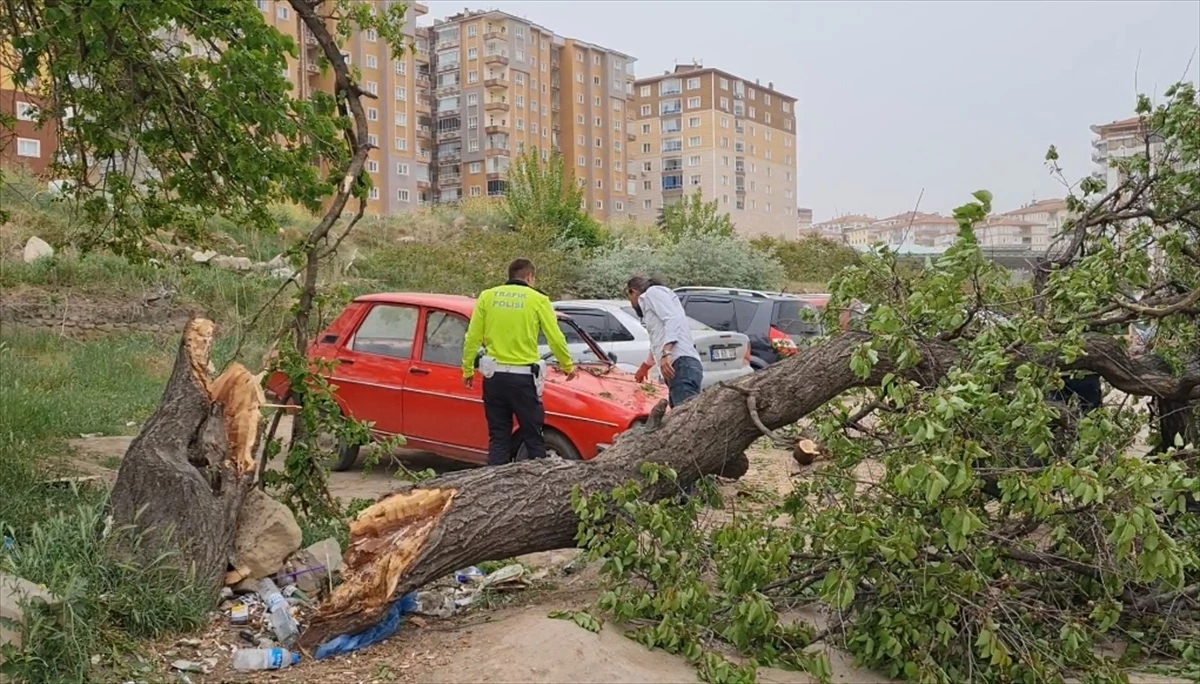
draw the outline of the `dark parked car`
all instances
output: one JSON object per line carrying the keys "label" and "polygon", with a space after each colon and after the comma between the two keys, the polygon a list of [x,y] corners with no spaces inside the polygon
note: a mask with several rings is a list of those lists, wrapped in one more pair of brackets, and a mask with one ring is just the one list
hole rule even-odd
{"label": "dark parked car", "polygon": [[751,367],[760,370],[795,352],[801,346],[824,334],[819,321],[819,310],[813,304],[793,295],[767,293],[737,289],[685,287],[675,290],[688,316],[717,330],[739,332],[747,335],[750,341]]}

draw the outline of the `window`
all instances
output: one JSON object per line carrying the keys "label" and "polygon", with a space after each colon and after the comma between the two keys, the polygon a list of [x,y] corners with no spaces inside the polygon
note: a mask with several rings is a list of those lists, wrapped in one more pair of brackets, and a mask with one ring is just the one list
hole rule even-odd
{"label": "window", "polygon": [[367,169],[369,173],[378,173],[379,169],[379,165],[377,161],[373,160],[367,160]]}
{"label": "window", "polygon": [[651,147],[650,143],[643,143],[642,148],[642,153],[645,154],[650,154],[651,152]]}
{"label": "window", "polygon": [[396,150],[401,151],[407,151],[407,137],[396,137],[394,140],[394,146]]}
{"label": "window", "polygon": [[472,93],[473,94],[468,94],[467,99],[467,106],[478,106],[478,94]]}
{"label": "window", "polygon": [[662,96],[676,95],[682,92],[682,82],[678,79],[665,79],[659,83],[659,95]]}
{"label": "window", "polygon": [[642,134],[646,135],[650,134],[651,130],[651,128],[650,124],[643,124],[642,127]]}
{"label": "window", "polygon": [[664,152],[674,152],[682,150],[682,140],[678,138],[671,138],[662,140],[661,151]]}
{"label": "window", "polygon": [[577,116],[577,122],[579,125],[583,125],[585,123],[585,119],[584,115],[580,114],[578,115]]}
{"label": "window", "polygon": [[769,94],[764,94],[764,104],[768,106],[771,104],[771,95]]}
{"label": "window", "polygon": [[526,61],[525,58],[525,54],[524,50],[520,49],[515,49],[515,60],[518,62],[522,62]]}
{"label": "window", "polygon": [[720,101],[720,109],[727,111],[729,110],[729,99],[726,97],[721,97],[719,103]]}
{"label": "window", "polygon": [[651,97],[651,86],[640,86],[640,97]]}
{"label": "window", "polygon": [[366,81],[366,91],[374,95],[378,95],[378,82],[374,81]]}
{"label": "window", "polygon": [[691,186],[697,186],[701,185],[701,175],[692,175],[689,181]]}
{"label": "window", "polygon": [[23,121],[36,121],[38,117],[38,109],[35,104],[27,102],[16,102],[16,118]]}
{"label": "window", "polygon": [[687,81],[687,90],[696,90],[700,88],[701,78],[689,78]]}
{"label": "window", "polygon": [[482,162],[471,162],[469,165],[469,173],[480,173],[482,169]]}
{"label": "window", "polygon": [[734,304],[732,300],[728,299],[692,296],[687,298],[683,305],[685,312],[688,316],[717,330],[726,331],[736,331],[736,324]]}
{"label": "window", "polygon": [[461,316],[438,311],[434,311],[427,314],[421,357],[422,362],[439,365],[458,367],[462,362],[464,341],[468,324],[467,319]]}
{"label": "window", "polygon": [[646,199],[647,200],[643,200],[643,209],[647,209],[648,210],[652,208],[653,204],[652,200]]}
{"label": "window", "polygon": [[472,24],[467,27],[467,34],[469,38],[473,38],[477,36],[477,25]]}
{"label": "window", "polygon": [[603,210],[604,206],[604,204],[602,200],[596,200],[595,203],[595,208],[598,210]]}
{"label": "window", "polygon": [[725,90],[729,90],[729,81],[725,78],[719,78],[719,85],[720,89]]}
{"label": "window", "polygon": [[692,167],[701,166],[701,158],[698,154],[694,156],[690,156],[688,160],[688,166]]}
{"label": "window", "polygon": [[688,97],[687,106],[690,109],[695,109],[701,107],[701,99],[698,97],[693,97],[689,98]]}
{"label": "window", "polygon": [[394,121],[396,126],[400,126],[402,127],[407,125],[407,116],[405,112],[398,112],[395,114]]}
{"label": "window", "polygon": [[593,76],[593,85],[596,86],[600,86],[601,84],[601,78],[598,76]]}
{"label": "window", "polygon": [[749,106],[749,118],[753,118],[752,119],[756,117],[756,111],[755,107],[751,106],[750,108]]}
{"label": "window", "polygon": [[379,113],[377,108],[367,108],[366,113],[368,121],[377,121],[379,117]]}
{"label": "window", "polygon": [[374,147],[378,147],[378,136],[374,134],[368,134],[368,144]]}
{"label": "window", "polygon": [[410,168],[408,164],[404,163],[397,163],[397,175],[404,176],[409,175]]}
{"label": "window", "polygon": [[516,107],[521,108],[525,106],[524,96],[518,94],[515,98],[515,103]]}
{"label": "window", "polygon": [[593,101],[593,106],[599,108],[601,105],[601,98],[598,96],[594,96]]}
{"label": "window", "polygon": [[602,118],[598,117],[596,117],[595,116],[593,125],[596,127],[602,127],[603,125]]}
{"label": "window", "polygon": [[577,104],[581,104],[581,105],[585,103],[584,95],[582,93],[578,93],[576,98]]}
{"label": "window", "polygon": [[524,124],[525,122],[523,118],[516,118],[516,130],[520,131],[524,131],[525,127]]}
{"label": "window", "polygon": [[650,105],[641,105],[640,112],[641,116],[646,117],[650,116],[652,109]]}
{"label": "window", "polygon": [[596,182],[596,188],[599,189],[603,189],[603,179],[597,179]]}
{"label": "window", "polygon": [[577,138],[577,145],[580,146],[585,146],[586,144],[586,139],[583,135],[579,135]]}
{"label": "window", "polygon": [[598,343],[634,341],[634,337],[612,314],[598,309],[568,308],[558,309],[569,316],[576,324]]}
{"label": "window", "polygon": [[22,157],[41,158],[41,141],[36,139],[21,138],[17,138],[17,155]]}
{"label": "window", "polygon": [[406,74],[406,62],[402,58],[396,60],[394,63],[395,74],[402,75]]}
{"label": "window", "polygon": [[468,141],[468,152],[474,152],[478,151],[479,147],[479,139],[472,139]]}
{"label": "window", "polygon": [[688,143],[688,147],[697,147],[701,145],[701,136],[694,136],[689,138]]}
{"label": "window", "polygon": [[600,65],[601,63],[601,59],[599,54],[594,54],[593,57],[593,64],[596,65]]}
{"label": "window", "polygon": [[597,168],[602,168],[603,166],[603,159],[601,158],[596,158],[594,161],[594,166]]}
{"label": "window", "polygon": [[470,47],[472,48],[468,48],[468,60],[476,60],[478,57],[478,48],[474,47]]}
{"label": "window", "polygon": [[688,124],[689,128],[699,128],[701,125],[701,117],[689,117]]}
{"label": "window", "polygon": [[478,127],[479,120],[477,116],[468,117],[467,126],[468,129],[477,129]]}
{"label": "window", "polygon": [[396,86],[394,90],[395,99],[398,101],[406,101],[406,88],[403,86]]}
{"label": "window", "polygon": [[468,73],[468,83],[477,83],[479,79],[479,74],[477,70],[469,70]]}
{"label": "window", "polygon": [[645,180],[644,182],[643,180],[643,189],[646,190],[652,190],[653,188],[653,181],[649,180]]}
{"label": "window", "polygon": [[516,85],[521,86],[525,85],[525,74],[521,72],[516,72],[514,79]]}
{"label": "window", "polygon": [[397,191],[397,197],[399,201],[406,202],[410,201],[410,194],[409,190],[405,189],[401,189]]}
{"label": "window", "polygon": [[369,200],[378,200],[380,195],[379,188],[375,187],[371,187],[369,191]]}
{"label": "window", "polygon": [[586,166],[586,159],[584,155],[578,155],[577,158],[577,165],[580,166]]}
{"label": "window", "polygon": [[595,137],[597,138],[594,138],[594,143],[596,148],[602,148],[603,146],[603,139],[599,137]]}
{"label": "window", "polygon": [[786,113],[791,113],[791,106],[789,102],[783,101],[781,104],[782,111]]}
{"label": "window", "polygon": [[620,201],[616,201],[618,202],[615,202],[615,210],[619,212],[624,210],[624,203]]}
{"label": "window", "polygon": [[643,163],[642,170],[645,172],[651,172],[653,169],[653,161],[644,161]]}
{"label": "window", "polygon": [[348,346],[356,352],[380,355],[400,359],[411,359],[419,311],[414,307],[379,304],[373,307],[355,333]]}
{"label": "window", "polygon": [[482,190],[481,186],[473,185],[470,189],[470,196],[477,197],[482,195]]}
{"label": "window", "polygon": [[281,4],[276,6],[276,12],[277,18],[285,20],[289,18],[289,8],[286,6]]}
{"label": "window", "polygon": [[267,7],[267,0],[256,0],[255,4],[257,8],[261,11],[266,11]]}

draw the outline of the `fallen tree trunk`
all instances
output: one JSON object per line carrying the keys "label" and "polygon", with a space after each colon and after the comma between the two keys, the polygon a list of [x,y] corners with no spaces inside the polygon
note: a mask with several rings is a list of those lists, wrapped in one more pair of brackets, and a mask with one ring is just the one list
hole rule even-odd
{"label": "fallen tree trunk", "polygon": [[209,370],[214,328],[212,321],[196,318],[186,325],[169,381],[157,408],[128,448],[111,495],[114,523],[129,533],[133,553],[149,557],[165,552],[177,553],[181,565],[195,567],[197,581],[217,591],[223,582],[232,551],[238,516],[245,493],[253,484],[255,446],[262,395],[257,378],[239,364],[233,364],[219,377],[211,380]]}
{"label": "fallen tree trunk", "polygon": [[[852,374],[849,361],[854,349],[871,338],[861,333],[844,333],[801,352],[794,357],[729,385],[714,387],[670,414],[657,429],[622,437],[597,460],[585,463],[539,460],[448,474],[381,498],[354,521],[341,584],[319,608],[300,642],[309,649],[336,635],[357,632],[376,622],[395,598],[470,564],[574,546],[578,520],[570,505],[576,486],[584,494],[606,492],[633,479],[642,480],[646,499],[664,499],[706,474],[742,475],[746,468],[745,450],[767,430],[790,425],[851,388],[878,384],[886,373],[896,371],[884,352],[867,379]],[[1115,384],[1130,391],[1151,389],[1173,395],[1192,393],[1200,376],[1172,377],[1151,357],[1130,358],[1104,338],[1095,338],[1096,355],[1079,360],[1072,366],[1112,376]],[[939,380],[958,358],[953,345],[932,341],[922,347],[923,360],[904,375],[927,385]],[[660,480],[653,486],[640,477],[640,466],[647,461],[669,465],[679,473],[679,484]],[[1152,379],[1150,383],[1136,381],[1139,373]]]}

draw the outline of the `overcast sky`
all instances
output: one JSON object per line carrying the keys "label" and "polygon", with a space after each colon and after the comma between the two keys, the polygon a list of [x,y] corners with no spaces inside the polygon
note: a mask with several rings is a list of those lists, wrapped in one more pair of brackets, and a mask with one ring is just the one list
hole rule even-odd
{"label": "overcast sky", "polygon": [[1131,116],[1137,91],[1159,94],[1172,81],[1200,79],[1200,1],[1085,2],[825,2],[554,0],[502,1],[481,4],[431,0],[429,16],[441,18],[463,9],[498,9],[527,18],[559,34],[600,44],[636,57],[637,76],[651,75],[695,59],[750,80],[773,81],[777,89],[798,98],[798,204],[812,208],[817,221],[850,212],[885,216],[913,209],[923,188],[920,210],[946,213],[980,187],[993,191],[998,210],[1064,194],[1061,185],[1046,173],[1043,158],[1047,145],[1056,144],[1072,181],[1091,171],[1089,126]]}

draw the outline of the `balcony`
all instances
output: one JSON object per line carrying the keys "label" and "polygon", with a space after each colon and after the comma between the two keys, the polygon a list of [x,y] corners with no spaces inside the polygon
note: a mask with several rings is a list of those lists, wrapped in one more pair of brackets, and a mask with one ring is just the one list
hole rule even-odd
{"label": "balcony", "polygon": [[458,116],[460,112],[459,108],[456,106],[452,107],[448,107],[437,111],[437,117],[442,118],[440,117]]}
{"label": "balcony", "polygon": [[305,40],[305,44],[310,47],[316,47],[319,45],[317,39],[310,33],[306,31],[304,36]]}
{"label": "balcony", "polygon": [[457,164],[461,158],[461,149],[457,150],[449,151],[439,151],[437,154],[439,165],[453,164]]}
{"label": "balcony", "polygon": [[321,71],[319,67],[316,63],[309,62],[306,66],[306,71],[310,74],[317,74]]}
{"label": "balcony", "polygon": [[457,174],[439,174],[437,180],[439,187],[457,186],[461,185],[461,175]]}
{"label": "balcony", "polygon": [[507,66],[509,63],[509,59],[507,56],[500,54],[491,54],[484,57],[484,63],[487,65],[496,65]]}
{"label": "balcony", "polygon": [[432,133],[431,127],[422,125],[417,127],[416,132],[416,138],[423,140],[427,140],[431,139]]}
{"label": "balcony", "polygon": [[439,62],[436,67],[436,71],[440,73],[449,71],[456,70],[460,67],[460,62],[455,61],[453,62]]}
{"label": "balcony", "polygon": [[485,88],[493,90],[507,90],[508,84],[506,80],[497,78],[484,79],[484,84]]}
{"label": "balcony", "polygon": [[490,124],[486,125],[484,129],[485,133],[489,135],[496,134],[506,133],[507,131],[503,125],[497,123],[495,124]]}
{"label": "balcony", "polygon": [[507,157],[511,156],[511,150],[507,147],[489,147],[485,149],[488,156],[498,156]]}
{"label": "balcony", "polygon": [[415,102],[415,109],[418,114],[430,115],[431,111],[431,101],[427,99],[417,98]]}
{"label": "balcony", "polygon": [[462,128],[455,128],[457,129],[439,130],[438,133],[438,141],[448,141],[458,139],[460,139],[462,135]]}
{"label": "balcony", "polygon": [[627,133],[627,141],[630,142],[635,142],[637,138],[635,134],[631,133]]}
{"label": "balcony", "polygon": [[431,185],[429,178],[418,178],[416,181],[417,188],[420,190],[426,190],[430,189]]}
{"label": "balcony", "polygon": [[502,112],[506,113],[510,111],[510,105],[506,102],[489,101],[485,105],[485,111],[490,112]]}
{"label": "balcony", "polygon": [[417,49],[414,53],[414,58],[415,62],[424,64],[428,64],[430,61],[430,52],[427,50]]}
{"label": "balcony", "polygon": [[483,34],[483,41],[494,40],[507,40],[507,34],[497,29],[494,28],[486,30]]}
{"label": "balcony", "polygon": [[431,84],[431,79],[429,73],[418,73],[415,77],[415,82],[418,87],[429,88]]}

